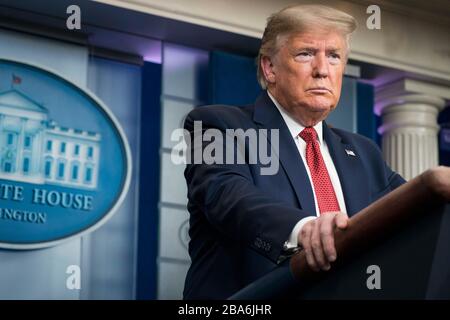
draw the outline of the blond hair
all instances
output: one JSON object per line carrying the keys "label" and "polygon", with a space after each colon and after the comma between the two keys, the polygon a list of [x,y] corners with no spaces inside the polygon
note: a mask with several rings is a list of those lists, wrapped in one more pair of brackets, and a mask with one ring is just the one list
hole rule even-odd
{"label": "blond hair", "polygon": [[350,35],[357,28],[356,20],[349,14],[333,8],[321,5],[294,5],[286,8],[272,15],[268,18],[266,27],[262,39],[257,60],[258,67],[257,72],[258,81],[263,89],[266,89],[267,83],[262,70],[261,63],[262,56],[274,57],[280,47],[281,39],[286,39],[286,37],[295,33],[302,33],[307,31],[320,30],[328,31],[332,30],[340,33],[346,37],[347,46],[345,60],[347,59],[350,48]]}

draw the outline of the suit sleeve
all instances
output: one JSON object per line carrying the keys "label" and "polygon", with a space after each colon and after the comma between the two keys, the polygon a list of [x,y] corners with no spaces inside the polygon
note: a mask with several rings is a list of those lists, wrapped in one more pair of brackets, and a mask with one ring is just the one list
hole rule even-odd
{"label": "suit sleeve", "polygon": [[377,144],[373,141],[369,139],[366,138],[366,141],[368,141],[372,147],[375,153],[376,157],[382,164],[383,165],[385,181],[387,181],[387,185],[383,188],[391,191],[397,188],[403,184],[407,181],[399,174],[391,169],[384,159],[381,151]]}
{"label": "suit sleeve", "polygon": [[391,190],[393,190],[397,188],[403,184],[407,182],[406,181],[401,175],[394,171],[385,163],[385,169],[389,186],[390,186]]}
{"label": "suit sleeve", "polygon": [[[261,190],[254,184],[249,164],[208,164],[202,163],[196,164],[190,160],[186,167],[185,173],[188,189],[189,206],[195,206],[199,207],[211,225],[226,239],[252,248],[277,263],[284,245],[296,223],[310,214],[284,203],[276,201],[270,197],[270,190]],[[203,142],[195,146],[194,140],[199,139],[199,132],[194,132],[194,121],[202,121],[202,134],[208,129],[217,129],[224,135],[228,125],[211,112],[199,112],[194,111],[187,115],[185,122],[185,129],[190,135],[190,145],[188,149],[192,153],[202,151],[210,142]],[[226,146],[224,137],[221,145],[224,156],[227,151],[240,152],[246,148],[242,145]]]}

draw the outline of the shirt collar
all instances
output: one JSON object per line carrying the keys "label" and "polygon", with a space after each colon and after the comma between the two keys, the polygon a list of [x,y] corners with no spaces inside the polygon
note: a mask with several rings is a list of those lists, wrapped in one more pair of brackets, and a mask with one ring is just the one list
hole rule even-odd
{"label": "shirt collar", "polygon": [[[279,111],[285,122],[294,140],[305,127],[294,119],[291,115],[286,112],[286,111],[271,94],[269,91],[267,91],[268,95],[275,105]],[[317,133],[319,142],[322,146],[323,138],[322,121],[321,121],[315,125],[314,128]]]}

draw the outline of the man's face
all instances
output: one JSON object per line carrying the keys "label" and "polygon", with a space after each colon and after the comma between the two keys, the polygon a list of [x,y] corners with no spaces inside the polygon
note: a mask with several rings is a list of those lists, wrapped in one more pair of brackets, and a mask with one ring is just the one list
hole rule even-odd
{"label": "man's face", "polygon": [[345,64],[346,43],[344,37],[340,34],[335,32],[321,33],[310,32],[291,36],[286,39],[275,56],[271,58],[263,57],[263,67],[268,83],[268,89],[278,102],[298,121],[305,126],[312,126],[326,118],[330,111],[334,109],[339,101]]}

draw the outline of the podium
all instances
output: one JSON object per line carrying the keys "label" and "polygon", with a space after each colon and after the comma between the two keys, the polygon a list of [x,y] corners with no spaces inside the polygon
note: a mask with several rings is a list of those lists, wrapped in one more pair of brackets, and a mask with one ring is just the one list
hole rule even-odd
{"label": "podium", "polygon": [[270,272],[230,297],[231,300],[276,299],[450,299],[450,167],[438,167],[427,171],[388,194],[350,218],[347,229],[335,231],[335,244],[337,252],[337,260],[331,264],[331,270],[315,272],[308,267],[304,252],[299,252]]}

